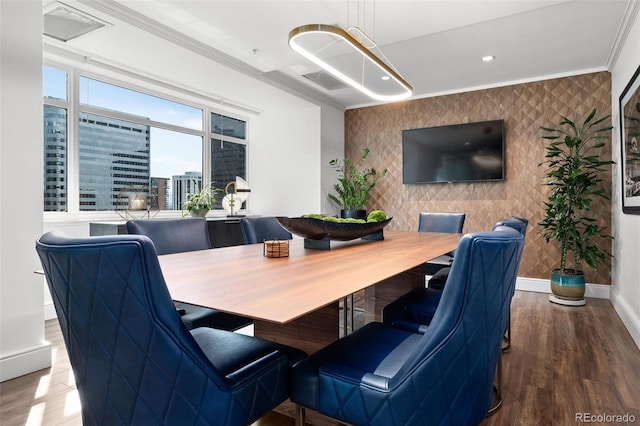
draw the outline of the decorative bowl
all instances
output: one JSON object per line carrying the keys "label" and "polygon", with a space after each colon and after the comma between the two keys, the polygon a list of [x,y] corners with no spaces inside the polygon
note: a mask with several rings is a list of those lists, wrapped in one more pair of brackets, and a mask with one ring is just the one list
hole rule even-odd
{"label": "decorative bowl", "polygon": [[358,223],[344,222],[332,222],[314,218],[296,217],[292,218],[286,217],[277,217],[277,219],[282,226],[290,232],[301,237],[312,240],[319,240],[326,239],[342,241],[348,241],[366,236],[380,231],[391,221],[392,216],[383,221],[377,222]]}

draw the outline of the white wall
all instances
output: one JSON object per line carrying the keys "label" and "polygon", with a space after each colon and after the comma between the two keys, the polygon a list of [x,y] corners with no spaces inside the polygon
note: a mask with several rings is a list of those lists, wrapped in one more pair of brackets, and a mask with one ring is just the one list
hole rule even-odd
{"label": "white wall", "polygon": [[37,1],[1,0],[0,5],[0,219],[0,381],[51,366],[51,347],[44,339],[43,302],[43,279],[33,272],[41,267],[35,251],[35,242],[42,230],[42,70],[42,3]]}
{"label": "white wall", "polygon": [[621,204],[621,159],[619,119],[619,97],[640,64],[640,14],[637,14],[630,32],[626,38],[626,42],[612,70],[612,104],[616,127],[614,133],[614,159],[617,163],[613,180],[613,219],[612,223],[615,238],[614,245],[612,275],[611,301],[639,348],[640,346],[640,216],[623,214]]}
{"label": "white wall", "polygon": [[328,194],[334,192],[333,187],[337,180],[339,173],[329,166],[329,162],[334,159],[340,159],[344,158],[344,111],[340,111],[327,107],[322,109],[322,142],[321,165],[321,177],[322,197],[321,210],[317,213],[338,213],[340,208],[328,199]]}

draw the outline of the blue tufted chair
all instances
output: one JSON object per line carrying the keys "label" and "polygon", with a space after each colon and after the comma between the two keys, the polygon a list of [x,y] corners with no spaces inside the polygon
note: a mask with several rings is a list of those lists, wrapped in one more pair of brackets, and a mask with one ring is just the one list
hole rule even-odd
{"label": "blue tufted chair", "polygon": [[[420,212],[419,217],[418,232],[461,233],[465,222],[466,214],[457,212],[451,213],[427,212]],[[455,250],[438,258],[432,262],[427,262],[426,267],[426,275],[434,275],[440,269],[450,264],[455,254]]]}
{"label": "blue tufted chair", "polygon": [[[185,219],[147,220],[129,220],[126,224],[128,234],[145,235],[151,239],[158,255],[177,253],[200,250],[211,249],[206,219],[202,218],[183,218]],[[253,321],[249,318],[218,311],[212,309],[175,301],[175,306],[188,329],[193,329],[199,327],[209,327],[232,331],[250,325]]]}
{"label": "blue tufted chair", "polygon": [[[507,226],[512,228],[516,230],[522,234],[525,239],[528,225],[528,219],[518,216],[512,216],[498,222],[494,225],[493,230],[501,226]],[[511,321],[511,315],[509,314],[507,325],[503,341],[502,349],[505,351],[509,349],[511,345],[511,329],[510,325]],[[515,284],[514,286],[514,292],[515,290]]]}
{"label": "blue tufted chair", "polygon": [[81,400],[83,425],[247,425],[289,397],[288,372],[291,365],[306,355],[298,350],[236,333],[208,328],[187,330],[176,313],[161,272],[154,247],[150,239],[144,236],[126,235],[79,238],[69,238],[48,232],[36,242],[36,249],[41,261],[51,293]]}
{"label": "blue tufted chair", "polygon": [[292,239],[292,234],[282,227],[275,217],[268,217],[245,217],[240,219],[240,223],[245,243],[246,244],[252,244],[261,243],[266,240],[288,240]]}
{"label": "blue tufted chair", "polygon": [[[431,321],[439,304],[443,289],[450,273],[452,267],[445,267],[440,270],[431,278],[428,288],[417,288],[399,298],[383,308],[383,322],[392,323],[400,327],[417,332],[423,333]],[[496,223],[491,230],[506,226],[514,229],[525,236],[528,220],[512,216]],[[510,342],[510,328],[508,325],[506,329],[505,344],[504,349],[508,349]],[[433,280],[439,281],[434,285]]]}
{"label": "blue tufted chair", "polygon": [[[520,232],[525,237],[528,223],[528,220],[519,216],[511,216],[496,223],[493,227],[494,230],[498,226],[508,226],[513,228]],[[451,267],[446,267],[437,271],[429,280],[428,287],[438,290],[442,290],[443,289]]]}
{"label": "blue tufted chair", "polygon": [[[500,226],[507,226],[519,231],[526,239],[526,233],[528,224],[528,220],[519,216],[511,216],[500,221],[495,224],[492,229],[495,229]],[[429,281],[428,287],[438,290],[444,288],[450,269],[450,267],[446,267],[436,272]],[[502,349],[509,349],[511,340],[510,327],[508,325],[505,337],[505,342]],[[437,295],[433,295],[428,298],[433,303],[437,303]]]}
{"label": "blue tufted chair", "polygon": [[[500,353],[500,343],[505,327],[524,237],[512,229],[504,227],[499,231],[467,234],[460,240],[449,279],[456,284],[446,286],[430,327],[422,335],[383,323],[370,323],[312,355],[293,367],[291,400],[301,406],[354,425],[406,426],[413,425],[475,425],[482,421],[492,400],[494,378]],[[304,408],[298,410],[298,424],[303,424],[304,412]]]}

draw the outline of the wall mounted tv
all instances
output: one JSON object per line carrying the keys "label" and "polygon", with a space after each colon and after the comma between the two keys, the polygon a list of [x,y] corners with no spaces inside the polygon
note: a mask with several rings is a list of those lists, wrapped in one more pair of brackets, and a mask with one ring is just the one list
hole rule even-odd
{"label": "wall mounted tv", "polygon": [[499,120],[406,130],[402,130],[403,176],[403,184],[436,183],[491,181],[501,181],[505,178],[504,145],[504,120]]}

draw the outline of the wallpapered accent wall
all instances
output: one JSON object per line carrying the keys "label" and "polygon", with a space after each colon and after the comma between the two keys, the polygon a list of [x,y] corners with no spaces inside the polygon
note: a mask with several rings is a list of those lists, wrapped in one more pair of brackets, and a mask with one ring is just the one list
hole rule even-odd
{"label": "wallpapered accent wall", "polygon": [[[371,153],[366,165],[380,169],[388,168],[388,175],[379,181],[372,194],[370,208],[381,208],[394,217],[388,228],[392,230],[417,230],[418,213],[422,211],[462,211],[467,213],[464,232],[487,230],[499,219],[513,214],[527,217],[530,222],[519,277],[548,279],[550,270],[558,266],[559,252],[555,245],[546,243],[537,224],[543,217],[547,188],[543,184],[544,167],[537,167],[544,159],[544,143],[540,126],[555,127],[564,115],[579,122],[594,106],[602,113],[611,113],[611,78],[608,72],[594,73],[497,88],[349,110],[345,111],[345,156],[356,160],[364,147],[370,147]],[[499,182],[406,185],[402,184],[402,154],[401,131],[407,129],[482,121],[505,119],[506,180]],[[596,271],[585,268],[587,283],[610,284],[611,261],[607,261]],[[599,200],[592,208],[600,223],[610,230],[611,222],[611,202]],[[604,186],[611,197],[611,170],[605,176]],[[611,159],[611,139],[605,148],[605,159]],[[608,251],[611,251],[611,241],[603,241]]]}

